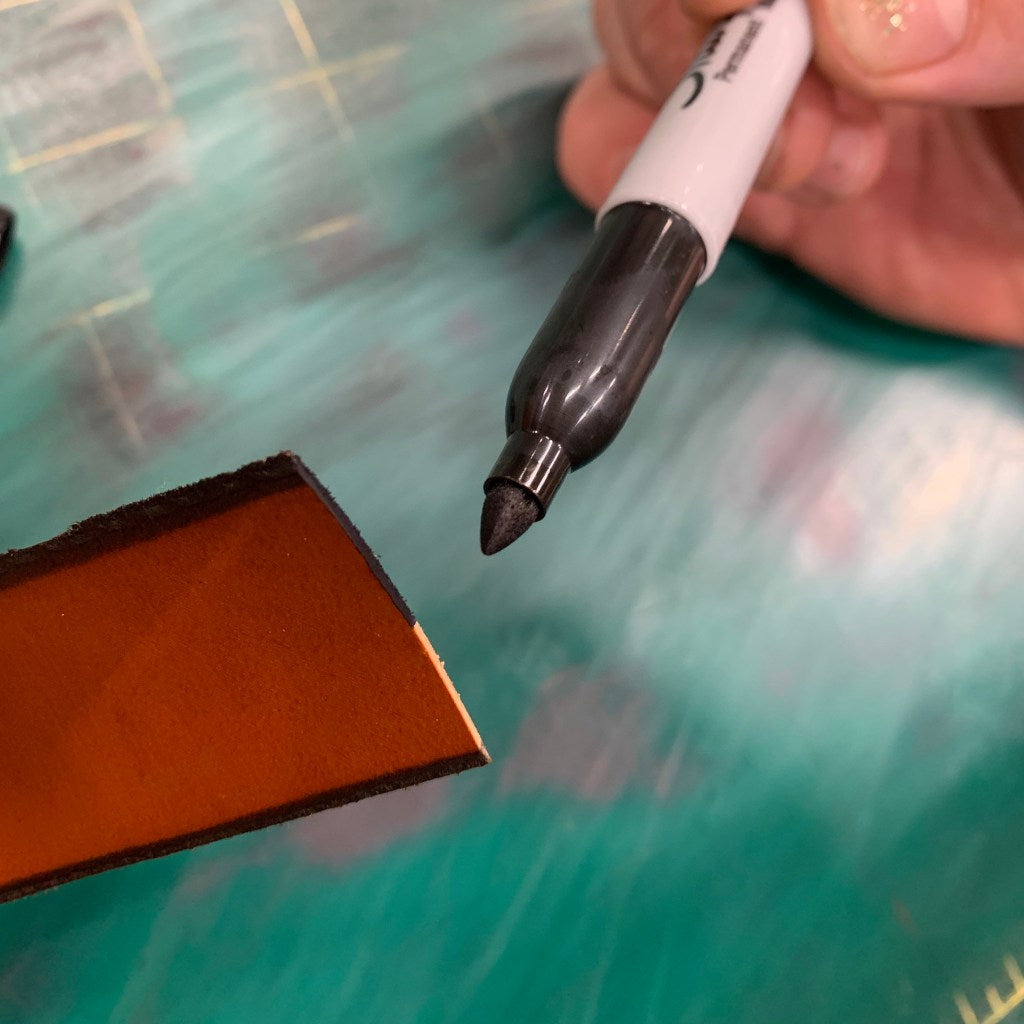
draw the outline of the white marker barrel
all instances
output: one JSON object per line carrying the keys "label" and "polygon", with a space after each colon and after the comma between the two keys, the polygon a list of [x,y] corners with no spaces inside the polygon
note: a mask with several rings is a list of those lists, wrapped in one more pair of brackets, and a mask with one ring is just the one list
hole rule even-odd
{"label": "white marker barrel", "polygon": [[718,24],[711,31],[695,61],[663,109],[599,213],[598,220],[614,207],[627,203],[655,203],[681,215],[699,232],[708,256],[701,281],[710,277],[734,228],[740,210],[812,54],[812,30],[805,0],[763,0]]}

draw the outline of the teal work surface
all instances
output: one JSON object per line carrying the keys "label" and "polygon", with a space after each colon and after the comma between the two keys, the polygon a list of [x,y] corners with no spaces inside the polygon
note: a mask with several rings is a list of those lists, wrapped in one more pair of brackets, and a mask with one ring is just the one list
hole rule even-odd
{"label": "teal work surface", "polygon": [[866,315],[784,266],[737,247],[693,298],[625,432],[604,457],[568,482],[550,516],[512,549],[486,561],[476,547],[482,480],[501,445],[504,393],[519,356],[587,242],[590,222],[560,190],[552,166],[554,118],[568,81],[594,57],[585,9],[576,2],[423,0],[18,0],[0,4],[1,197],[21,213],[21,239],[0,294],[0,548],[31,544],[90,514],[288,447],[303,455],[362,529],[437,646],[495,758],[491,767],[213,846],[98,876],[0,908],[0,1022],[165,1024],[301,1022],[655,1024],[1012,1020],[1024,996],[1024,688],[1022,684],[1024,441],[1021,356],[909,332]]}

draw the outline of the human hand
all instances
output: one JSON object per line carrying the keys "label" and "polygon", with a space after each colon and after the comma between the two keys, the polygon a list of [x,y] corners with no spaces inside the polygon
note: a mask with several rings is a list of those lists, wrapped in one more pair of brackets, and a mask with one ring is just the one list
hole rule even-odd
{"label": "human hand", "polygon": [[[815,28],[815,66],[806,74],[738,222],[737,234],[768,251],[780,253],[868,307],[904,321],[987,340],[1024,344],[1024,0],[808,0]],[[565,181],[593,209],[604,200],[714,20],[749,5],[745,0],[595,0],[595,19],[606,62],[582,79],[562,115],[558,161]]]}

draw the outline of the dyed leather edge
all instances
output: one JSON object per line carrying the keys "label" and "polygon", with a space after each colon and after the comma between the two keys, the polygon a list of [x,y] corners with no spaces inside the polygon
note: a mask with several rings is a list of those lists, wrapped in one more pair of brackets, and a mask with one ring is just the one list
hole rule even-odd
{"label": "dyed leather edge", "polygon": [[235,470],[185,485],[83,520],[56,537],[26,548],[10,550],[0,555],[0,589],[10,588],[28,580],[133,544],[191,524],[252,500],[302,485],[310,487],[343,528],[409,625],[415,625],[415,619],[406,603],[357,529],[327,490],[297,455],[286,451]]}
{"label": "dyed leather edge", "polygon": [[485,765],[489,760],[485,752],[477,750],[396,772],[389,775],[320,793],[195,832],[128,849],[15,881],[0,888],[0,904],[8,902],[91,875],[174,853],[240,834],[260,829],[398,789]]}

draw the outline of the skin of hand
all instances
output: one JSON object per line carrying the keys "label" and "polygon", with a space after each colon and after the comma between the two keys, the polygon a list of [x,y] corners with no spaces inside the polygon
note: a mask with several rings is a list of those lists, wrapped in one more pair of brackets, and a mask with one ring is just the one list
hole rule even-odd
{"label": "skin of hand", "polygon": [[[1024,0],[808,0],[815,31],[815,61],[802,81],[740,217],[736,234],[756,245],[787,258],[869,308],[908,323],[979,339],[1024,345]],[[581,80],[564,110],[559,133],[559,168],[570,189],[591,208],[599,207],[689,63],[712,22],[749,5],[741,0],[595,0],[595,23],[606,61]]]}

